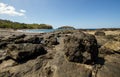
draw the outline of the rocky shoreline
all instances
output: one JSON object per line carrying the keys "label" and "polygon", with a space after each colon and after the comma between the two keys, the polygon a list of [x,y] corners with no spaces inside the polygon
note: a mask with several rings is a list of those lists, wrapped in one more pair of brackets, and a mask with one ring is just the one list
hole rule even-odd
{"label": "rocky shoreline", "polygon": [[1,28],[0,33],[0,77],[120,77],[120,29],[114,30],[109,29],[95,30],[69,30],[59,31],[48,33],[27,33],[19,32],[12,30],[2,30]]}

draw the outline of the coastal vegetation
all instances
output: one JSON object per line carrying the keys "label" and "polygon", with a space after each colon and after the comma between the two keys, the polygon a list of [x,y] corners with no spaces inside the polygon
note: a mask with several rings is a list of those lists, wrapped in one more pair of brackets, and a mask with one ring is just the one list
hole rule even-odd
{"label": "coastal vegetation", "polygon": [[0,19],[0,28],[13,29],[51,29],[54,28],[50,25],[44,24],[29,24],[16,22],[13,22],[9,20],[4,20]]}

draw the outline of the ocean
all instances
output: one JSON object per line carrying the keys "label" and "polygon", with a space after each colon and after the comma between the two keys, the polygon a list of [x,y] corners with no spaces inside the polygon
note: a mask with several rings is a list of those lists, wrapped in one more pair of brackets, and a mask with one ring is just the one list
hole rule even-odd
{"label": "ocean", "polygon": [[21,32],[34,33],[46,33],[55,31],[57,29],[26,29],[22,30],[18,30],[16,31]]}
{"label": "ocean", "polygon": [[[21,30],[17,30],[18,32],[22,32],[33,33],[44,33],[53,32],[59,30],[69,30],[67,29],[25,29]],[[95,28],[91,29],[93,28],[89,29],[79,29],[82,30],[97,30]],[[71,30],[73,29],[68,29]]]}

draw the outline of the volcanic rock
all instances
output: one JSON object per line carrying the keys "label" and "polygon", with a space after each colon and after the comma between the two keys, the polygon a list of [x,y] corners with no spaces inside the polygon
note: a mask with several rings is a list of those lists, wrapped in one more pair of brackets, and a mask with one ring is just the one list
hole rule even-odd
{"label": "volcanic rock", "polygon": [[80,33],[71,35],[66,37],[64,41],[65,44],[64,49],[66,52],[65,54],[67,59],[70,61],[74,62],[83,63],[90,63],[95,62],[93,63],[97,62],[98,54],[98,50],[96,38],[92,35],[88,34],[85,34],[81,32]]}

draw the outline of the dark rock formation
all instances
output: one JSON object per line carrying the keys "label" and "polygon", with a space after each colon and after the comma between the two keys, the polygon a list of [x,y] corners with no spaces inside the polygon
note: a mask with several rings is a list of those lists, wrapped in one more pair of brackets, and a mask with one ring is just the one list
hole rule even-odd
{"label": "dark rock formation", "polygon": [[105,36],[105,32],[101,31],[97,31],[96,30],[95,35],[100,36]]}
{"label": "dark rock formation", "polygon": [[81,32],[80,33],[71,35],[66,37],[64,41],[65,45],[64,47],[66,48],[64,48],[66,52],[65,54],[68,60],[73,62],[84,63],[90,63],[95,62],[93,63],[97,62],[98,54],[97,42],[95,37],[93,35],[85,34]]}
{"label": "dark rock formation", "polygon": [[1,41],[3,42],[0,42],[0,48],[2,48],[7,47],[5,46],[9,43],[5,41]]}
{"label": "dark rock formation", "polygon": [[10,71],[8,71],[0,73],[0,77],[11,77],[11,76],[9,72]]}
{"label": "dark rock formation", "polygon": [[23,38],[27,35],[23,34],[21,35],[14,35],[10,37],[9,36],[9,40],[14,41],[12,40]]}
{"label": "dark rock formation", "polygon": [[58,35],[52,34],[47,34],[43,36],[44,38],[45,39],[41,42],[45,45],[48,46],[56,45],[59,44],[58,37]]}
{"label": "dark rock formation", "polygon": [[6,37],[2,39],[2,41],[6,41],[11,42],[15,41],[17,39],[23,38],[27,35],[23,34],[20,34],[16,35],[11,35]]}
{"label": "dark rock formation", "polygon": [[51,33],[35,34],[30,34],[26,33],[25,35],[21,34],[12,33],[12,35],[11,35],[4,33],[7,35],[2,35],[2,38],[0,38],[0,77],[119,77],[120,75],[120,45],[120,40],[119,35],[115,35],[113,34],[108,37],[108,33],[106,36],[98,36],[89,34],[88,35],[86,30],[86,33],[81,32],[81,30],[72,30],[66,31],[68,30],[64,31],[60,31]]}
{"label": "dark rock formation", "polygon": [[42,37],[34,36],[28,36],[24,38],[24,43],[31,43],[36,44],[40,44],[43,38]]}
{"label": "dark rock formation", "polygon": [[5,36],[5,37],[1,39],[0,46],[1,49],[3,47],[4,48],[8,45],[6,44],[12,43],[17,40],[22,39],[27,35],[24,34],[17,34],[19,35],[15,35]]}
{"label": "dark rock formation", "polygon": [[6,60],[11,59],[18,63],[23,63],[31,59],[33,59],[39,56],[47,53],[47,52],[41,44],[34,44],[25,43],[21,44],[10,44],[8,45],[6,51],[5,49],[4,53],[1,53],[1,59],[0,57],[1,62],[2,60]]}

